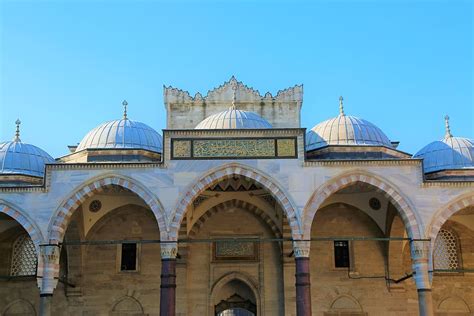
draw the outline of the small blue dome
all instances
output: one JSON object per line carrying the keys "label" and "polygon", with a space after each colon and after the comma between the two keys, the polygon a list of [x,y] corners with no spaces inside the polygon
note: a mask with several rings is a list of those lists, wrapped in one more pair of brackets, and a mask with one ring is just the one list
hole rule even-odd
{"label": "small blue dome", "polygon": [[12,174],[16,174],[40,177],[44,176],[45,164],[48,163],[54,163],[55,161],[49,154],[34,145],[23,143],[18,139],[11,141],[0,143],[0,174],[5,175]]}
{"label": "small blue dome", "polygon": [[238,110],[233,107],[229,108],[231,109],[210,116],[205,119],[198,124],[194,129],[265,129],[272,128],[271,124],[263,118],[254,112]]}
{"label": "small blue dome", "polygon": [[141,149],[162,153],[162,138],[160,134],[146,124],[124,118],[125,119],[116,120],[104,123],[93,129],[85,136],[77,147],[76,152],[86,149]]}
{"label": "small blue dome", "polygon": [[308,151],[323,147],[330,145],[354,145],[377,146],[381,146],[392,147],[391,142],[381,129],[366,120],[351,116],[347,116],[342,114],[334,118],[325,121],[314,126],[306,135],[306,150]]}
{"label": "small blue dome", "polygon": [[443,170],[456,169],[474,168],[474,140],[460,137],[454,137],[449,135],[442,140],[433,142],[424,147],[414,155],[414,158],[423,158],[424,172],[431,172]]}

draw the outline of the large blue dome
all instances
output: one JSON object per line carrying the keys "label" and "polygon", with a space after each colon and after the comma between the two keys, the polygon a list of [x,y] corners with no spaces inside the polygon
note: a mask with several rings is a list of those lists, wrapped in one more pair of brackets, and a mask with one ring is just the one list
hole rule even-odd
{"label": "large blue dome", "polygon": [[26,175],[28,176],[43,177],[46,163],[54,163],[55,161],[50,155],[41,149],[31,144],[22,143],[19,139],[14,139],[16,140],[0,143],[0,174],[5,175]]}
{"label": "large blue dome", "polygon": [[445,136],[443,140],[433,142],[427,145],[414,155],[414,158],[422,158],[424,171],[426,173],[444,170],[465,169],[474,169],[474,140],[466,138],[452,136],[449,124],[449,116],[445,116]]}
{"label": "large blue dome", "polygon": [[160,134],[146,124],[140,122],[129,120],[127,117],[122,119],[103,123],[92,130],[85,136],[77,147],[76,152],[86,149],[141,149],[162,153],[162,138]]}
{"label": "large blue dome", "polygon": [[342,100],[342,96],[340,99],[340,115],[322,122],[313,127],[306,135],[306,150],[308,151],[331,145],[339,145],[380,146],[393,147],[388,137],[384,134],[382,130],[375,125],[363,119],[357,117],[344,114]]}
{"label": "large blue dome", "polygon": [[435,141],[427,145],[414,155],[414,158],[423,158],[423,164],[425,173],[443,170],[474,168],[474,140],[466,138],[450,136],[439,141]]}

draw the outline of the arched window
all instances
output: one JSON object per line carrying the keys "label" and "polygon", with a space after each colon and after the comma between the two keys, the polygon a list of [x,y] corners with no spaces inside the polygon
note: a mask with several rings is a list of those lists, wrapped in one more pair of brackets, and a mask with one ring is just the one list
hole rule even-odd
{"label": "arched window", "polygon": [[30,237],[26,234],[22,234],[15,240],[13,244],[11,266],[11,276],[21,276],[34,275],[36,274],[37,258],[34,244]]}
{"label": "arched window", "polygon": [[441,229],[438,234],[435,241],[434,253],[434,268],[441,270],[454,270],[459,269],[458,246],[458,242],[456,237],[453,232],[449,231],[450,230]]}

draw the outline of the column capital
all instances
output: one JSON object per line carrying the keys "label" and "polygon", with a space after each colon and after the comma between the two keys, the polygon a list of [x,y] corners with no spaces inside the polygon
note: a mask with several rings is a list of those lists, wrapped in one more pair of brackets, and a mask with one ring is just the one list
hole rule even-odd
{"label": "column capital", "polygon": [[411,255],[414,274],[414,279],[418,290],[430,290],[431,286],[429,276],[429,269],[430,247],[430,240],[411,240],[410,243]]}
{"label": "column capital", "polygon": [[160,252],[162,260],[163,259],[176,259],[178,247],[178,245],[176,241],[167,241],[165,242],[161,242],[160,247],[161,247]]}
{"label": "column capital", "polygon": [[52,295],[54,290],[57,286],[59,274],[59,265],[60,253],[61,247],[57,244],[47,244],[43,245],[40,245],[40,254],[38,262],[37,273],[37,283],[39,288],[42,295]]}
{"label": "column capital", "polygon": [[296,258],[303,257],[309,257],[310,253],[310,241],[306,240],[294,240],[293,243],[293,248],[294,254]]}

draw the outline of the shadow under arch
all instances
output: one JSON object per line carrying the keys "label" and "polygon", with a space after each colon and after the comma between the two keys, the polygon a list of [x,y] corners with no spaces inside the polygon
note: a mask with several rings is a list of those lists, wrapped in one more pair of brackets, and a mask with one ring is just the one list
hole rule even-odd
{"label": "shadow under arch", "polygon": [[283,188],[279,183],[263,172],[250,166],[239,163],[230,163],[218,167],[207,172],[199,176],[197,180],[190,184],[184,191],[182,198],[179,199],[173,213],[171,214],[168,235],[169,240],[177,240],[180,225],[185,215],[187,207],[191,204],[194,198],[204,191],[210,186],[224,179],[234,176],[244,176],[257,182],[270,192],[278,202],[282,208],[288,220],[291,230],[292,237],[295,239],[301,239],[302,235],[302,228],[296,205],[292,200],[290,195]]}
{"label": "shadow under arch", "polygon": [[276,238],[282,238],[282,233],[273,219],[262,210],[253,204],[253,203],[237,199],[230,199],[217,204],[209,209],[201,215],[195,222],[189,232],[189,237],[194,237],[204,225],[207,220],[220,211],[233,207],[242,209],[249,212],[257,217],[270,228]]}
{"label": "shadow under arch", "polygon": [[255,304],[257,308],[257,315],[260,315],[261,311],[261,301],[260,294],[258,290],[258,287],[252,277],[242,272],[233,271],[226,274],[221,277],[212,285],[209,300],[209,309],[212,310],[214,309],[214,303],[219,292],[225,285],[234,280],[239,281],[243,283],[252,291],[256,301]]}
{"label": "shadow under arch", "polygon": [[17,207],[7,202],[0,200],[0,212],[7,215],[15,220],[28,234],[34,243],[36,252],[39,257],[39,249],[40,245],[44,242],[44,239],[40,229],[35,223],[27,214],[27,213],[23,211]]}
{"label": "shadow under arch", "polygon": [[421,221],[413,210],[410,201],[406,197],[401,195],[399,190],[392,184],[376,175],[363,171],[352,171],[335,177],[321,186],[313,193],[305,206],[303,216],[305,225],[304,228],[304,238],[310,238],[312,223],[317,212],[326,200],[333,194],[342,189],[357,183],[364,183],[373,186],[382,192],[397,209],[404,223],[409,237],[413,239],[422,239],[422,231],[419,224]]}
{"label": "shadow under arch", "polygon": [[106,186],[111,185],[115,185],[129,190],[139,196],[152,211],[155,216],[161,234],[166,233],[166,216],[163,208],[159,200],[140,183],[136,180],[119,175],[109,175],[111,174],[90,180],[86,183],[81,185],[71,193],[68,196],[57,209],[50,220],[48,232],[48,239],[50,244],[58,244],[62,242],[68,225],[72,215],[83,202],[88,198],[103,191]]}

